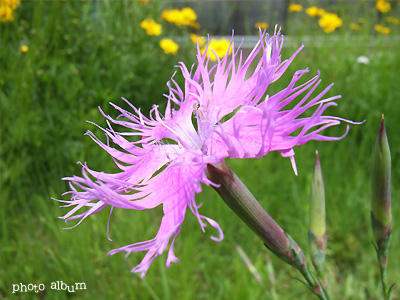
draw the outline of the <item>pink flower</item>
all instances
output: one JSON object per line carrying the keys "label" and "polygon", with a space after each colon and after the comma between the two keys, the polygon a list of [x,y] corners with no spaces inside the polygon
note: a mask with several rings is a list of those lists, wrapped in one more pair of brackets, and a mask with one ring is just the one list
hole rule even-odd
{"label": "pink flower", "polygon": [[[173,251],[173,247],[188,209],[196,216],[203,231],[208,223],[218,231],[217,237],[210,237],[217,242],[223,240],[223,233],[217,222],[199,213],[200,205],[195,202],[195,194],[201,192],[201,184],[214,185],[205,174],[207,164],[221,162],[226,158],[261,158],[270,151],[280,151],[283,156],[290,157],[296,174],[293,146],[304,144],[310,140],[337,140],[343,137],[327,137],[320,134],[322,130],[346,120],[330,116],[323,116],[325,109],[336,104],[331,101],[341,97],[323,98],[331,85],[315,96],[310,96],[320,83],[319,74],[303,84],[295,86],[300,79],[309,69],[297,71],[287,87],[273,95],[268,95],[267,90],[270,85],[281,77],[303,46],[298,49],[289,59],[282,61],[280,55],[284,37],[277,30],[273,36],[260,33],[260,40],[244,62],[240,48],[235,49],[232,41],[232,55],[227,54],[210,68],[206,53],[202,55],[199,46],[197,50],[197,68],[189,71],[183,62],[179,67],[185,79],[185,85],[182,90],[172,78],[168,85],[167,106],[163,117],[155,104],[148,118],[126,100],[134,112],[129,112],[111,103],[121,113],[120,118],[114,119],[100,110],[107,120],[108,127],[103,129],[108,141],[104,144],[91,131],[86,132],[97,144],[110,154],[121,171],[115,174],[92,171],[86,164],[82,165],[82,177],[76,176],[63,178],[70,181],[71,200],[57,200],[66,203],[65,207],[73,207],[62,219],[68,220],[79,219],[75,227],[87,217],[110,205],[112,211],[114,207],[139,210],[150,209],[162,204],[164,213],[158,233],[153,239],[113,250],[108,253],[148,251],[141,262],[131,272],[141,272],[143,278],[153,261],[169,246],[166,267],[178,260]],[[125,132],[115,132],[111,123],[127,128]],[[301,115],[314,107],[315,111],[308,118]],[[288,104],[295,102],[294,109],[284,109]],[[298,135],[291,135],[299,129]],[[86,208],[82,213],[77,212]]]}

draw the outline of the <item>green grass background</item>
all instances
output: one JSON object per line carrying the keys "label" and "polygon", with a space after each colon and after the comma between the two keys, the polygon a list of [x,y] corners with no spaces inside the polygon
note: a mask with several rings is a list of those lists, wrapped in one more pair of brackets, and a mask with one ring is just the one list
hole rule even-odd
{"label": "green grass background", "polygon": [[[81,173],[77,161],[87,161],[91,168],[111,172],[116,170],[111,159],[83,133],[88,129],[101,133],[84,121],[89,120],[102,126],[106,125],[96,106],[101,106],[106,113],[116,117],[117,113],[108,104],[109,100],[123,106],[121,95],[146,111],[153,103],[160,104],[167,89],[165,85],[174,71],[174,65],[181,60],[190,66],[194,61],[194,47],[187,38],[188,30],[163,23],[164,29],[161,37],[148,37],[138,25],[147,16],[161,22],[159,15],[165,4],[155,2],[145,5],[131,1],[36,1],[22,3],[16,12],[16,19],[10,23],[1,23],[0,71],[1,135],[1,251],[0,298],[8,299],[312,299],[312,295],[296,278],[301,278],[296,271],[270,254],[260,241],[229,209],[211,188],[206,187],[197,197],[197,203],[203,202],[201,213],[218,221],[224,231],[225,239],[220,243],[211,242],[212,228],[203,235],[195,218],[189,212],[175,245],[175,253],[181,260],[169,269],[165,268],[166,255],[157,258],[144,279],[128,272],[143,258],[143,253],[135,253],[126,258],[121,254],[106,256],[108,250],[155,237],[162,214],[161,208],[141,212],[115,209],[111,219],[110,235],[113,241],[108,241],[106,231],[108,210],[91,217],[73,230],[62,230],[65,224],[56,217],[67,213],[51,197],[59,198],[69,187],[59,178]],[[400,282],[400,234],[399,175],[400,135],[400,52],[399,25],[393,26],[390,36],[382,36],[373,31],[373,24],[384,20],[368,2],[356,1],[350,5],[343,2],[329,8],[341,14],[344,26],[327,37],[306,14],[290,16],[284,29],[291,42],[283,51],[282,58],[288,58],[307,36],[309,42],[282,79],[271,87],[270,94],[280,89],[297,69],[310,67],[310,76],[321,70],[322,86],[336,82],[329,95],[342,94],[338,108],[329,108],[328,113],[357,121],[368,120],[363,125],[352,126],[347,137],[339,142],[311,142],[295,149],[299,176],[294,176],[289,160],[274,152],[259,160],[233,160],[228,163],[270,214],[298,243],[307,254],[308,201],[315,149],[319,150],[326,190],[328,234],[327,270],[333,299],[381,299],[377,262],[371,240],[370,219],[370,157],[381,117],[384,113],[392,155],[393,235],[388,267],[389,282]],[[181,37],[178,56],[166,56],[157,45],[164,36]],[[50,290],[51,282],[62,280],[66,283],[85,282],[88,289],[72,293]],[[236,244],[244,249],[265,283],[261,286],[253,277],[235,249]],[[46,284],[46,292],[11,294],[14,283]],[[361,32],[352,32],[346,26],[360,16],[364,19]],[[345,125],[326,131],[331,135],[339,135],[345,131]],[[360,54],[371,58],[368,65],[355,63]],[[20,44],[29,45],[29,52],[24,54],[19,51]],[[400,299],[399,286],[394,288],[393,299]],[[207,34],[206,27],[197,33]],[[398,11],[394,2],[393,15]],[[168,8],[177,4],[168,2]],[[179,73],[175,77],[182,82]]]}

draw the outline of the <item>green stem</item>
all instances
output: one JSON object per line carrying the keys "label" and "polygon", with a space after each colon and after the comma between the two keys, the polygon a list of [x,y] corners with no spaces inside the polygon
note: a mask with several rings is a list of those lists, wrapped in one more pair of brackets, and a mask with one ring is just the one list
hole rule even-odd
{"label": "green stem", "polygon": [[313,276],[309,270],[307,266],[303,268],[299,269],[300,272],[303,276],[307,282],[309,286],[317,297],[322,300],[330,300],[329,295],[319,282],[318,280],[315,280]]}
{"label": "green stem", "polygon": [[[391,224],[388,229],[389,233],[385,233],[385,237],[379,240],[378,240],[377,244],[374,244],[376,249],[378,262],[380,271],[382,288],[384,297],[383,299],[386,300],[391,300],[391,295],[389,287],[388,289],[387,268],[387,264],[389,253],[389,248],[391,241],[392,234],[391,231]],[[374,218],[372,218],[372,220],[373,228],[377,226],[378,223],[376,222]]]}
{"label": "green stem", "polygon": [[388,292],[387,273],[387,264],[388,254],[383,254],[378,251],[377,252],[377,253],[379,264],[381,278],[381,282],[384,296],[384,300],[391,300],[390,294]]}
{"label": "green stem", "polygon": [[327,280],[325,276],[321,277],[318,277],[319,280],[321,284],[323,290],[328,300],[329,298],[330,300],[330,296],[329,293]]}

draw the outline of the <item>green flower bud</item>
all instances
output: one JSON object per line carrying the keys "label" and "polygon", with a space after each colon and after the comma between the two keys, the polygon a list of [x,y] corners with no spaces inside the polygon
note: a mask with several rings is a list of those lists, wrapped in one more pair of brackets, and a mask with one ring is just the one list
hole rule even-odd
{"label": "green flower bud", "polygon": [[325,287],[327,285],[324,274],[325,268],[325,260],[327,244],[326,224],[325,209],[325,197],[324,186],[320,162],[317,151],[316,154],[314,169],[311,187],[310,200],[309,223],[309,246],[312,262],[316,270],[318,277],[321,278],[322,283]]}
{"label": "green flower bud", "polygon": [[372,198],[371,205],[371,210],[372,226],[375,240],[378,246],[390,233],[392,226],[391,203],[391,189],[390,185],[391,179],[391,159],[390,150],[385,128],[383,115],[382,117],[380,128],[378,132],[372,156],[371,183],[371,194]]}
{"label": "green flower bud", "polygon": [[322,175],[320,162],[318,152],[316,152],[316,156],[313,175],[311,188],[310,205],[310,230],[318,237],[323,237],[326,233],[325,207],[325,198],[324,185]]}
{"label": "green flower bud", "polygon": [[207,177],[213,182],[220,185],[219,187],[213,187],[227,204],[261,239],[267,248],[280,258],[290,264],[300,268],[305,265],[305,258],[300,248],[290,237],[272,218],[263,208],[260,204],[232,170],[224,161],[220,164],[209,164],[207,167]]}
{"label": "green flower bud", "polygon": [[303,251],[297,244],[269,215],[226,163],[222,162],[221,164],[208,164],[206,173],[209,180],[220,186],[214,186],[214,188],[225,202],[261,239],[266,247],[278,257],[287,263],[298,269],[305,279],[313,292],[321,299],[328,299],[325,292],[318,282],[309,271]]}

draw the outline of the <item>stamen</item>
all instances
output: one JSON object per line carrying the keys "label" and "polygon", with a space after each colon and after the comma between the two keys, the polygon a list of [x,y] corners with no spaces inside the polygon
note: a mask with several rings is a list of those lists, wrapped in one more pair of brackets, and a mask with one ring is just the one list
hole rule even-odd
{"label": "stamen", "polygon": [[200,116],[200,120],[204,122],[206,121],[206,118],[201,107],[199,107],[197,111],[198,111],[198,115]]}
{"label": "stamen", "polygon": [[193,114],[196,114],[197,109],[198,111],[199,105],[196,103],[194,103],[193,106]]}

